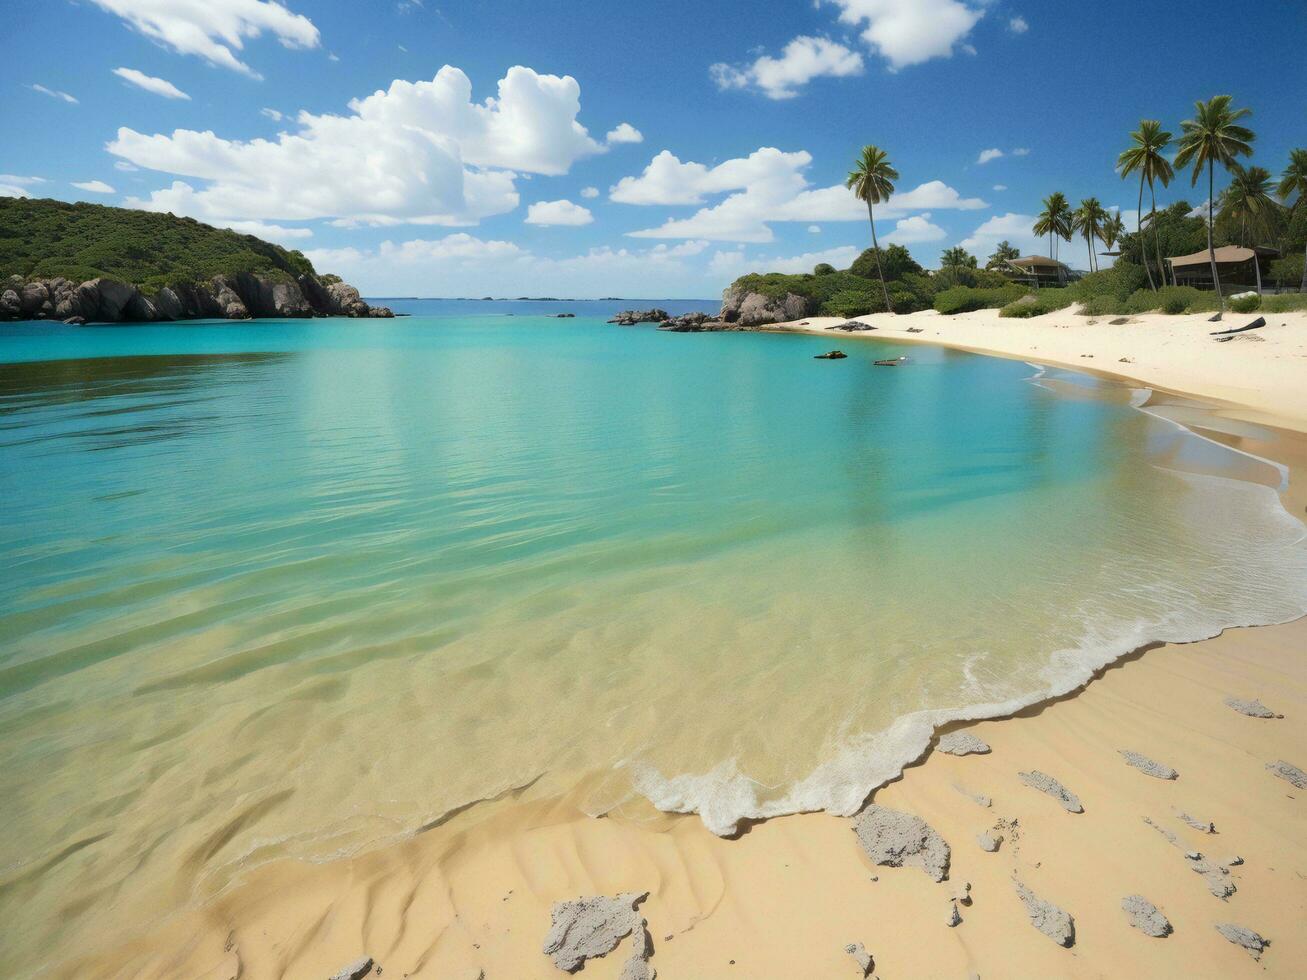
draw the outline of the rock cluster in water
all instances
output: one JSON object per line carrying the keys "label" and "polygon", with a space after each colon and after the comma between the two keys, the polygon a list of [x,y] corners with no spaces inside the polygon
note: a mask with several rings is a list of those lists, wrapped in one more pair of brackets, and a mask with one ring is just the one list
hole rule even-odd
{"label": "rock cluster in water", "polygon": [[54,320],[71,323],[168,321],[207,318],[238,320],[257,318],[300,318],[333,316],[390,318],[394,314],[387,307],[373,307],[362,300],[357,289],[343,282],[324,283],[312,275],[302,275],[293,280],[250,273],[222,275],[198,284],[166,286],[149,296],[134,285],[103,277],[78,284],[61,277],[27,281],[15,275],[0,286],[0,320]]}

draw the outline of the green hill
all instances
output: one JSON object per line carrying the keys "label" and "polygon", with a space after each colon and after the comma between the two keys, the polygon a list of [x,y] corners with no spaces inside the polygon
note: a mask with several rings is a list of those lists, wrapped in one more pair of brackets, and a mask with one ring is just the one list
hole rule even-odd
{"label": "green hill", "polygon": [[201,283],[217,275],[233,276],[242,273],[259,273],[266,278],[291,280],[301,275],[316,275],[311,263],[299,250],[287,250],[255,237],[163,213],[45,199],[0,197],[0,282],[15,274],[26,280],[62,277],[76,283],[103,276],[136,285],[147,296],[166,285]]}

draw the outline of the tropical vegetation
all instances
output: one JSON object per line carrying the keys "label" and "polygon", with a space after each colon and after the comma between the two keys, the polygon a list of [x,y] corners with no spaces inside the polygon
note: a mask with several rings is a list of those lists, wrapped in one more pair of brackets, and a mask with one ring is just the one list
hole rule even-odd
{"label": "tropical vegetation", "polygon": [[14,275],[26,280],[61,277],[78,282],[105,276],[137,285],[147,295],[164,286],[208,281],[217,275],[234,275],[246,272],[289,279],[315,272],[311,262],[299,251],[285,249],[255,237],[168,214],[46,199],[0,197],[0,282]]}

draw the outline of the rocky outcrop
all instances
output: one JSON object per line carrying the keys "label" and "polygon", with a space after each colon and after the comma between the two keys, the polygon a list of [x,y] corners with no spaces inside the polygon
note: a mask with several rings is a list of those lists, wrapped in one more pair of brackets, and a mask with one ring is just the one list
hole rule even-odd
{"label": "rocky outcrop", "polygon": [[723,321],[745,327],[753,327],[796,320],[815,313],[814,304],[807,298],[794,293],[787,293],[779,298],[751,291],[737,285],[732,285],[723,292],[723,302],[719,317]]}
{"label": "rocky outcrop", "polygon": [[646,322],[660,323],[672,319],[666,311],[656,308],[642,311],[636,310],[622,311],[606,322],[619,325],[628,326]]}
{"label": "rocky outcrop", "polygon": [[722,320],[713,318],[708,313],[694,312],[663,320],[658,326],[658,330],[673,332],[714,332],[738,330],[743,329],[737,324],[732,324]]}
{"label": "rocky outcrop", "polygon": [[103,277],[76,284],[60,277],[27,281],[15,276],[0,285],[0,320],[32,319],[71,322],[144,322],[208,318],[238,319],[263,318],[303,318],[316,316],[393,317],[388,307],[370,307],[353,287],[339,281],[325,286],[313,276],[301,276],[296,280],[242,272],[233,276],[217,276],[205,283],[169,285],[150,296],[134,285]]}

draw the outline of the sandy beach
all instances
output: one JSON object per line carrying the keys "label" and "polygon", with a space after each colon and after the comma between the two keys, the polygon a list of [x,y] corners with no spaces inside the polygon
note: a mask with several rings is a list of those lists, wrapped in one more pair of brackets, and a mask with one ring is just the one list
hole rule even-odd
{"label": "sandy beach", "polygon": [[[1145,647],[1108,668],[1080,691],[1002,719],[954,726],[986,742],[991,751],[958,757],[933,748],[871,801],[922,818],[952,849],[946,880],[937,882],[919,867],[878,867],[858,841],[854,821],[814,812],[752,824],[735,839],[716,838],[696,816],[659,813],[642,801],[628,801],[596,819],[580,809],[596,776],[554,772],[502,798],[469,806],[399,844],[321,864],[281,860],[254,868],[220,895],[204,897],[126,944],[114,942],[55,971],[65,977],[326,978],[367,956],[390,977],[478,978],[563,976],[541,951],[555,903],[575,898],[649,892],[639,909],[652,941],[647,967],[663,978],[855,978],[863,972],[844,947],[860,942],[873,957],[875,976],[895,977],[1297,976],[1307,956],[1301,925],[1307,906],[1307,789],[1268,770],[1269,763],[1307,764],[1307,619],[1283,625],[1233,630],[1203,642]],[[870,317],[879,334],[1110,373],[1217,404],[1215,411],[1187,397],[1155,393],[1149,406],[1227,445],[1288,464],[1292,478],[1282,500],[1293,514],[1304,515],[1307,472],[1307,319],[1278,316],[1259,342],[1212,343],[1198,317],[1118,326],[998,320],[992,313],[963,316]],[[1035,927],[1017,884],[1074,919],[1074,943],[1067,948]],[[1121,901],[1136,894],[1153,904],[1174,931],[1157,939],[1132,926]],[[625,977],[632,938],[584,966],[585,977]],[[1051,775],[1083,805],[1077,814],[1023,781],[1021,772]],[[1252,930],[1270,943],[1258,959],[1216,930],[1226,922]],[[1259,700],[1280,718],[1251,717],[1228,706],[1225,699]],[[1178,776],[1158,779],[1128,763],[1122,752],[1138,753]],[[1002,839],[994,852],[981,847],[983,834]],[[798,329],[824,330],[831,324],[814,319]]]}

